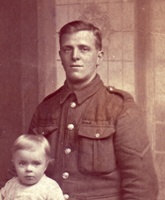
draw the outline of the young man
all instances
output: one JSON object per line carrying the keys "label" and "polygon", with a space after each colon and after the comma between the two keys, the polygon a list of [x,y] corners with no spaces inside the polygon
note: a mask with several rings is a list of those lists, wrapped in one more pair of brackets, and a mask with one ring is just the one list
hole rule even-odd
{"label": "young man", "polygon": [[145,131],[145,125],[140,110],[136,105],[131,95],[123,91],[109,87],[105,87],[97,72],[97,68],[101,63],[103,56],[100,30],[93,25],[82,21],[72,21],[60,29],[60,50],[59,52],[66,75],[66,80],[63,86],[55,92],[44,99],[44,100],[38,107],[32,119],[29,130],[29,134],[42,134],[49,139],[54,154],[55,164],[47,170],[47,175],[57,180],[63,191],[65,199],[78,200],[92,199],[99,200],[155,200],[157,192],[157,182],[149,143],[147,135]]}

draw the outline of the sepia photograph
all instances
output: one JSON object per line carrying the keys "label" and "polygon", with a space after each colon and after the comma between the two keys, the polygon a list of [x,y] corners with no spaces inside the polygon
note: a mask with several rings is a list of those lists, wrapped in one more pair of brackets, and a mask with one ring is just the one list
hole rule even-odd
{"label": "sepia photograph", "polygon": [[165,0],[0,0],[0,200],[165,200],[165,195],[165,44]]}

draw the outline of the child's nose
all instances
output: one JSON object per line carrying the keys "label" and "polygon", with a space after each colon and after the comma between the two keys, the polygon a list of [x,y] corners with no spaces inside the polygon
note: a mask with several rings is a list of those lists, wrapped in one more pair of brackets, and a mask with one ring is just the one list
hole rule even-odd
{"label": "child's nose", "polygon": [[26,166],[26,171],[33,171],[33,166],[30,164]]}

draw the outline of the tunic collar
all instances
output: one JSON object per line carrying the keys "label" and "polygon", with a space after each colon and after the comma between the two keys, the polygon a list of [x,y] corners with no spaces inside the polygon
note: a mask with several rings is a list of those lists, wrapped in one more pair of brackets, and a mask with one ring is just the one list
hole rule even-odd
{"label": "tunic collar", "polygon": [[88,84],[79,90],[74,91],[74,92],[69,89],[67,85],[66,81],[65,81],[63,89],[61,94],[60,101],[61,104],[67,99],[69,95],[74,94],[75,94],[75,95],[77,99],[77,103],[80,104],[86,100],[88,98],[94,94],[102,87],[103,87],[103,83],[102,80],[101,80],[99,75],[97,74],[93,80]]}

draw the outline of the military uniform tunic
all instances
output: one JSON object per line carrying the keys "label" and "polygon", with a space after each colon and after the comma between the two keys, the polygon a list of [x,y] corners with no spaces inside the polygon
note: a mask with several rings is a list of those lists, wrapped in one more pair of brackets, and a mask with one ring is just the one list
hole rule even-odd
{"label": "military uniform tunic", "polygon": [[29,134],[43,134],[49,141],[51,145],[54,160],[48,168],[47,175],[56,180],[62,188],[65,199],[80,200],[155,200],[157,192],[157,181],[153,164],[148,137],[146,133],[144,121],[141,113],[130,94],[110,87],[105,87],[98,74],[94,80],[83,88],[74,92],[69,89],[66,83],[58,90],[44,99],[42,103],[38,106],[36,111],[32,119],[29,130]]}

